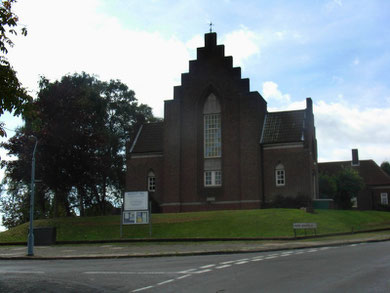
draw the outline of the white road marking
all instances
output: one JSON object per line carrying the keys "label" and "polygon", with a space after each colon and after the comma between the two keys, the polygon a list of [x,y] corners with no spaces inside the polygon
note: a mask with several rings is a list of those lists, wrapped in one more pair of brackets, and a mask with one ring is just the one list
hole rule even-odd
{"label": "white road marking", "polygon": [[178,280],[186,278],[192,275],[189,274],[188,274],[175,278]]}
{"label": "white road marking", "polygon": [[187,272],[131,272],[113,271],[89,271],[91,272],[86,271],[88,272],[83,272],[83,274],[88,274],[93,275],[91,274],[104,275],[116,275],[114,274],[121,275],[153,275],[176,274],[183,274]]}
{"label": "white road marking", "polygon": [[206,269],[204,270],[191,272],[194,274],[200,274],[212,271],[210,269]]}
{"label": "white road marking", "polygon": [[217,266],[216,269],[221,269],[229,267],[231,267],[231,265],[230,264],[226,264],[226,265]]}
{"label": "white road marking", "polygon": [[199,268],[203,269],[213,267],[216,265],[214,264],[210,264],[208,265],[202,266]]}
{"label": "white road marking", "polygon": [[41,271],[4,271],[1,273],[6,274],[45,274],[45,272]]}
{"label": "white road marking", "polygon": [[[153,288],[156,286],[159,286],[192,276],[194,274],[200,274],[210,272],[214,269],[221,269],[229,267],[233,264],[237,264],[237,265],[249,263],[250,261],[254,262],[259,261],[273,259],[279,257],[283,257],[290,256],[296,254],[300,254],[307,253],[316,252],[320,250],[325,250],[330,248],[328,247],[322,247],[324,248],[306,250],[302,251],[290,251],[279,254],[270,254],[266,256],[258,256],[251,259],[246,258],[244,259],[234,260],[222,262],[217,266],[216,264],[210,264],[198,267],[202,270],[198,270],[194,268],[178,272],[83,272],[86,274],[185,274],[174,279],[170,279],[159,283],[153,286],[149,286],[137,289],[131,292],[137,292]],[[349,246],[357,246],[355,244]]]}
{"label": "white road marking", "polygon": [[249,262],[249,259],[248,261],[243,261],[237,262],[234,264],[238,265],[245,264]]}
{"label": "white road marking", "polygon": [[178,272],[181,273],[186,274],[197,270],[198,269],[192,268],[194,269],[190,269]]}
{"label": "white road marking", "polygon": [[236,261],[226,261],[224,262],[219,263],[222,265],[234,263]]}
{"label": "white road marking", "polygon": [[137,292],[149,289],[153,288],[155,286],[149,286],[141,288],[131,291],[133,292]]}
{"label": "white road marking", "polygon": [[158,283],[156,284],[158,285],[162,285],[173,282],[174,280],[175,279],[171,279]]}
{"label": "white road marking", "polygon": [[236,262],[247,261],[250,259],[246,258],[245,259],[241,259],[233,261]]}

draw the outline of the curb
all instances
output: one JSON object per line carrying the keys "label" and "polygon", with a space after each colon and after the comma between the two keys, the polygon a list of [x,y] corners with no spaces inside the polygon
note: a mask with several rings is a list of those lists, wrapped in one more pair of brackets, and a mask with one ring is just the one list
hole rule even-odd
{"label": "curb", "polygon": [[22,256],[6,257],[0,256],[0,260],[76,260],[99,259],[110,259],[133,258],[142,258],[165,257],[191,256],[232,254],[245,253],[268,252],[287,250],[293,250],[314,248],[329,247],[344,246],[356,244],[371,243],[383,242],[390,241],[390,237],[382,239],[374,239],[345,241],[307,245],[297,245],[293,247],[258,248],[250,249],[235,249],[225,250],[203,251],[199,251],[168,253],[135,254],[120,254],[98,255],[58,256]]}
{"label": "curb", "polygon": [[[237,237],[215,238],[144,238],[122,239],[96,240],[87,240],[65,241],[56,241],[55,243],[56,245],[79,244],[96,244],[113,243],[152,242],[199,242],[218,241],[222,242],[227,241],[292,241],[301,240],[322,238],[336,236],[343,236],[374,232],[389,231],[390,228],[379,228],[381,229],[361,230],[357,231],[345,232],[322,234],[313,235],[305,236],[298,236],[296,237],[292,236],[270,237]],[[27,242],[23,241],[24,242],[0,242],[0,246],[27,245]]]}

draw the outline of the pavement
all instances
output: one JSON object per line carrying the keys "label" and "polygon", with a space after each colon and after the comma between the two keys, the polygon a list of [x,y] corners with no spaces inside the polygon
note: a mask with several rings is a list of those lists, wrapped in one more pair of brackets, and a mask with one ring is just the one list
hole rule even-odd
{"label": "pavement", "polygon": [[82,244],[41,246],[34,246],[34,256],[27,256],[27,246],[16,245],[4,246],[0,246],[0,260],[35,259],[47,260],[52,259],[81,259],[104,258],[120,258],[143,257],[174,256],[243,253],[285,250],[346,245],[371,242],[390,241],[390,234],[384,235],[376,234],[358,238],[355,237],[350,239],[347,237],[343,239],[338,238],[334,239],[297,240],[279,241],[224,241],[190,242],[144,242],[140,243],[136,242]]}

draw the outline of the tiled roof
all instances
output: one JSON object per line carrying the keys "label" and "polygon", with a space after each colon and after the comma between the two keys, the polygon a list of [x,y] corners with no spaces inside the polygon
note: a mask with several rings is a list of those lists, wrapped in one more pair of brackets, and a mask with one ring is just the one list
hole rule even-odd
{"label": "tiled roof", "polygon": [[162,152],[163,148],[163,122],[158,122],[154,123],[150,123],[142,125],[142,128],[137,138],[136,139],[135,144],[132,150],[132,153],[143,153],[158,152]]}
{"label": "tiled roof", "polygon": [[372,160],[360,160],[359,166],[351,166],[351,161],[332,162],[318,163],[318,169],[320,173],[331,175],[335,174],[341,170],[342,168],[346,168],[351,167],[357,171],[358,171],[359,175],[363,178],[366,185],[390,185],[390,177]]}
{"label": "tiled roof", "polygon": [[303,140],[303,133],[305,114],[305,110],[300,110],[296,111],[273,112],[267,113],[261,143],[264,144],[282,143],[293,142],[299,142]]}

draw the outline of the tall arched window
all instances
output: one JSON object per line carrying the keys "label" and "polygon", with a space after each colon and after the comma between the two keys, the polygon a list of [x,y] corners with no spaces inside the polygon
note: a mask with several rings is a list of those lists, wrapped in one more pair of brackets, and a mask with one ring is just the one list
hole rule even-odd
{"label": "tall arched window", "polygon": [[210,158],[221,157],[221,118],[220,111],[221,113],[219,102],[214,94],[210,94],[205,102],[203,114],[204,114],[204,158]]}
{"label": "tall arched window", "polygon": [[204,187],[221,186],[222,184],[222,174],[221,165],[222,147],[221,124],[221,108],[218,99],[214,94],[210,94],[206,99],[203,110],[204,128],[204,139],[203,143],[204,157]]}
{"label": "tall arched window", "polygon": [[148,185],[148,191],[153,192],[155,192],[156,188],[156,179],[155,174],[151,169],[148,173],[148,179],[147,177],[148,181],[147,179]]}
{"label": "tall arched window", "polygon": [[276,167],[275,170],[275,174],[276,186],[285,186],[286,180],[285,174],[285,170],[283,164],[279,163]]}

